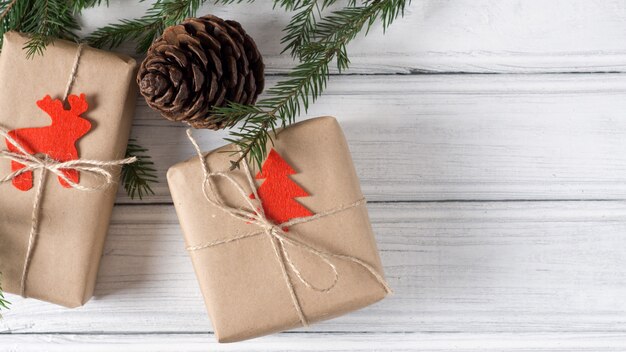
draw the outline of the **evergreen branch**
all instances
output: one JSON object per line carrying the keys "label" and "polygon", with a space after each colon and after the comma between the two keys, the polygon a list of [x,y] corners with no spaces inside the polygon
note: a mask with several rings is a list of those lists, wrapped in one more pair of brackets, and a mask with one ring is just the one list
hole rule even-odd
{"label": "evergreen branch", "polygon": [[[1,285],[1,280],[2,276],[0,272],[0,310],[5,309],[9,309],[10,302],[8,302],[5,298]],[[1,318],[1,314],[0,316]]]}
{"label": "evergreen branch", "polygon": [[4,33],[13,30],[19,30],[26,16],[31,10],[29,1],[19,0],[13,0],[11,1],[7,0],[5,1],[0,1],[0,7],[1,11],[0,20],[0,47],[1,49]]}
{"label": "evergreen branch", "polygon": [[[117,47],[125,41],[132,40],[137,42],[136,49],[137,53],[145,53],[153,41],[161,34],[165,27],[165,17],[169,15],[162,12],[163,0],[159,0],[152,5],[145,15],[137,19],[127,20],[122,20],[118,23],[108,25],[100,28],[92,33],[85,39],[91,46],[99,48],[107,48],[111,49]],[[188,3],[192,0],[186,0],[182,2]]]}
{"label": "evergreen branch", "polygon": [[[118,23],[108,25],[98,29],[89,35],[86,40],[91,46],[102,48],[114,48],[126,41],[132,40],[137,42],[136,49],[137,53],[145,53],[156,38],[160,36],[166,27],[178,24],[188,17],[195,17],[199,8],[204,4],[211,0],[157,0],[148,10],[145,15],[137,19],[130,19],[122,20]],[[245,0],[214,0],[215,3],[223,3],[228,4],[236,2],[239,3]]]}
{"label": "evergreen branch", "polygon": [[137,42],[136,51],[140,53],[146,52],[153,41],[163,30],[163,24],[159,21],[146,16],[135,20],[122,20],[118,23],[109,25],[98,29],[89,35],[86,39],[90,46],[98,48],[113,48],[117,47],[127,40],[132,40]]}
{"label": "evergreen branch", "polygon": [[[297,1],[287,0],[283,0],[281,6],[288,10],[301,10],[293,15],[288,25],[282,30],[286,33],[281,40],[281,44],[285,45],[281,53],[289,51],[293,58],[298,58],[302,47],[308,45],[313,39],[317,22],[322,16],[322,12],[329,7],[337,2],[337,0],[301,0]],[[350,0],[347,6],[354,6],[355,0]],[[280,2],[277,0],[275,4]]]}
{"label": "evergreen branch", "polygon": [[292,123],[301,110],[301,104],[307,111],[309,104],[309,97],[315,100],[326,86],[328,75],[328,66],[335,54],[334,50],[314,60],[300,64],[289,74],[290,79],[278,82],[276,86],[268,90],[267,94],[273,97],[258,101],[257,106],[264,110],[253,115],[249,113],[241,112],[235,115],[227,111],[235,108],[231,103],[225,108],[216,108],[214,113],[224,119],[232,119],[234,115],[240,120],[247,121],[238,131],[231,131],[230,135],[236,139],[229,138],[228,141],[233,142],[241,149],[238,159],[231,163],[231,169],[238,168],[241,161],[248,156],[260,167],[267,154],[266,147],[267,142],[270,137],[269,130],[275,131],[278,120],[282,120],[282,126]]}
{"label": "evergreen branch", "polygon": [[3,4],[4,9],[0,15],[0,20],[1,22],[15,4],[18,1],[16,0],[11,0],[7,5]]}
{"label": "evergreen branch", "polygon": [[146,154],[148,150],[140,146],[136,142],[136,140],[131,138],[128,143],[125,158],[137,157],[137,162],[124,165],[122,172],[122,180],[126,191],[130,198],[134,199],[136,195],[140,199],[149,194],[155,195],[151,187],[151,184],[158,182],[153,162],[150,156]]}
{"label": "evergreen branch", "polygon": [[[334,59],[340,72],[350,67],[346,47],[366,26],[366,35],[374,23],[380,20],[384,31],[402,13],[411,0],[361,0],[361,6],[357,6],[357,0],[348,0],[346,6],[325,16],[322,12],[337,0],[274,0],[274,6],[297,12],[284,30],[285,34],[281,41],[293,57],[299,58],[301,63],[292,70],[286,79],[267,91],[268,97],[258,102],[256,106],[232,104],[215,109],[214,113],[221,116],[229,126],[244,122],[225,139],[236,144],[242,152],[238,159],[232,162],[232,167],[238,167],[244,157],[260,165],[266,156],[266,144],[271,141],[270,131],[293,122],[302,109],[307,112],[310,103],[315,101],[325,88],[329,77],[329,65]],[[72,31],[78,27],[73,15],[88,7],[99,5],[103,0],[0,0],[0,35],[9,30],[20,30],[34,35],[27,46],[28,54],[40,53],[53,37],[76,39]],[[137,40],[137,52],[145,52],[166,27],[177,24],[188,17],[195,16],[198,8],[210,0],[157,0],[143,16],[137,19],[124,20],[98,29],[86,39],[92,46],[113,48],[128,40]],[[123,169],[124,184],[131,198],[151,193],[150,185],[155,179],[151,161],[143,159],[141,164],[132,165]],[[129,153],[144,153],[145,149],[135,145],[135,150],[129,145]],[[214,0],[214,3],[240,3],[247,0]],[[31,6],[43,2],[47,6]]]}
{"label": "evergreen branch", "polygon": [[[243,125],[231,133],[226,140],[235,144],[240,150],[238,159],[231,162],[231,169],[237,168],[244,157],[260,166],[267,153],[266,144],[271,140],[270,131],[274,131],[279,122],[283,126],[292,123],[302,110],[307,111],[310,103],[315,101],[325,88],[329,77],[329,65],[335,59],[340,72],[348,68],[350,62],[345,47],[366,27],[366,33],[377,20],[381,20],[384,28],[390,25],[394,19],[404,13],[404,9],[411,0],[373,0],[364,2],[363,6],[356,6],[354,2],[340,10],[334,11],[329,15],[317,21],[309,33],[300,37],[309,40],[308,44],[300,44],[296,54],[303,61],[290,72],[287,79],[279,82],[267,92],[268,98],[259,101],[254,109],[244,108],[240,105],[232,104],[214,109],[214,114],[221,117],[229,126],[245,120]],[[301,6],[312,6],[313,0],[281,0],[281,4],[289,9],[297,9]]]}
{"label": "evergreen branch", "polygon": [[[80,12],[85,9],[94,7],[99,6],[102,4],[103,0],[71,0],[72,10],[75,14]],[[110,5],[109,4],[109,0],[104,0],[106,6]]]}
{"label": "evergreen branch", "polygon": [[315,11],[319,9],[317,1],[311,1],[307,4],[303,4],[299,8],[301,11],[296,13],[292,18],[283,31],[287,33],[281,39],[281,44],[285,45],[282,53],[289,51],[293,58],[298,57],[298,49],[303,45],[309,43],[311,33],[314,29],[317,20]]}
{"label": "evergreen branch", "polygon": [[70,3],[66,0],[45,0],[41,1],[33,1],[31,12],[25,16],[20,30],[24,32],[31,33],[31,37],[27,42],[24,48],[29,58],[37,54],[41,55],[47,45],[57,38],[75,41],[78,39],[74,31],[80,29],[73,12]]}

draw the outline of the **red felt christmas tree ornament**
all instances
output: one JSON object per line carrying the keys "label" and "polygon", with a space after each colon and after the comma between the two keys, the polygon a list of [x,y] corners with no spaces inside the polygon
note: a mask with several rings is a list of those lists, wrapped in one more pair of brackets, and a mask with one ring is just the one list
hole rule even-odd
{"label": "red felt christmas tree ornament", "polygon": [[[296,174],[295,170],[273,149],[271,149],[266,160],[263,165],[261,170],[254,178],[264,180],[257,192],[262,203],[263,209],[267,218],[278,224],[284,223],[292,219],[310,216],[314,214],[293,198],[302,197],[306,197],[310,195],[288,176]],[[255,198],[252,194],[250,198]]]}

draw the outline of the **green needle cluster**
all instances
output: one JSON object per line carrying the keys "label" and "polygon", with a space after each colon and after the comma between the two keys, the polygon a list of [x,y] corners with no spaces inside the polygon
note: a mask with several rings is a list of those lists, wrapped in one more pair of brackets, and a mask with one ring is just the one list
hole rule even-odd
{"label": "green needle cluster", "polygon": [[[1,285],[1,273],[0,276],[0,310],[5,309],[9,309],[10,302],[6,301],[4,296]],[[0,316],[1,318],[1,314]]]}
{"label": "green needle cluster", "polygon": [[[293,13],[290,21],[283,31],[284,35],[281,42],[284,46],[284,52],[289,52],[299,63],[286,77],[266,92],[266,97],[253,106],[232,103],[214,110],[214,114],[227,121],[226,125],[234,126],[226,140],[236,144],[242,151],[232,162],[232,168],[237,168],[244,157],[260,166],[267,153],[266,146],[276,128],[289,125],[317,99],[325,88],[330,74],[330,67],[334,61],[340,72],[348,68],[350,63],[346,46],[361,32],[367,33],[372,26],[380,20],[384,30],[398,17],[402,15],[411,0],[353,0],[343,1],[343,7],[332,10],[341,0],[274,0],[274,6]],[[129,39],[137,41],[137,52],[145,52],[153,41],[167,26],[181,22],[186,17],[195,16],[198,10],[207,0],[161,0],[154,3],[143,17],[106,26],[96,31],[87,39],[91,45],[112,48]],[[239,3],[245,0],[218,0],[213,3]]]}
{"label": "green needle cluster", "polygon": [[[274,0],[274,7],[284,9],[292,14],[291,20],[283,30],[283,52],[288,52],[298,63],[285,78],[266,91],[265,98],[250,106],[232,103],[214,109],[213,113],[226,121],[228,126],[233,126],[226,140],[236,144],[243,153],[233,156],[232,168],[238,167],[243,158],[260,165],[267,154],[266,146],[276,128],[288,126],[319,97],[326,87],[333,63],[340,73],[349,68],[350,61],[347,49],[350,42],[360,33],[367,34],[375,23],[381,23],[384,30],[397,18],[403,15],[412,0]],[[53,37],[77,40],[74,31],[79,28],[74,16],[85,8],[100,5],[101,0],[0,0],[0,32],[15,29],[34,34],[26,48],[28,56],[41,52]],[[179,23],[186,18],[196,16],[198,9],[207,2],[227,4],[255,1],[251,0],[156,0],[141,18],[123,20],[98,29],[85,39],[89,44],[96,47],[113,48],[128,40],[136,42],[139,54],[145,52],[166,27]],[[156,181],[152,164],[145,155],[146,150],[132,143],[137,149],[128,151],[133,155],[139,152],[144,161],[126,166],[123,177],[127,192],[132,197],[152,193],[149,184]]]}

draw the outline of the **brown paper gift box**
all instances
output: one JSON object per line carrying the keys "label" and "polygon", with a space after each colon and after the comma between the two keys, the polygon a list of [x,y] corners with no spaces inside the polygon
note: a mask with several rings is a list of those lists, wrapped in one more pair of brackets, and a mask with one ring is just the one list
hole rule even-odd
{"label": "brown paper gift box", "polygon": [[[301,326],[300,321],[278,259],[271,244],[271,237],[263,235],[247,238],[205,249],[190,251],[193,264],[216,335],[220,342],[233,342]],[[331,117],[322,117],[295,124],[279,132],[273,147],[296,172],[290,178],[311,195],[296,200],[314,213],[323,212],[336,207],[353,203],[363,197],[345,138],[337,121]],[[205,198],[201,189],[203,174],[200,159],[196,157],[169,168],[167,177],[187,246],[232,238],[255,230],[254,225],[235,219],[209,203]],[[348,261],[332,260],[338,270],[338,281],[333,289],[325,293],[317,292],[308,288],[296,278],[293,271],[287,270],[306,320],[310,323],[335,317],[377,302],[387,295],[386,289],[365,269]],[[367,262],[382,276],[382,266],[365,206],[358,206],[333,215],[290,227],[288,234],[309,245],[328,252],[353,256]],[[335,278],[332,271],[311,253],[295,248],[288,248],[291,259],[310,283],[324,287]],[[232,156],[226,150],[234,150],[232,144],[209,153],[206,158],[211,172],[228,170]],[[223,179],[215,178],[214,187],[229,206],[245,206],[241,196]],[[251,191],[242,170],[228,171],[247,191]],[[252,166],[252,175],[256,175],[256,168]]]}
{"label": "brown paper gift box", "polygon": [[[117,189],[114,185],[105,190],[88,192],[61,187],[55,176],[48,173],[42,198],[38,238],[26,280],[26,296],[70,307],[82,306],[93,294],[100,259]],[[123,159],[130,130],[136,96],[134,85],[135,62],[132,58],[85,47],[82,53],[71,94],[86,93],[89,109],[82,116],[92,122],[92,129],[77,142],[80,159],[109,160]],[[48,46],[43,56],[37,55],[28,60],[23,48],[28,37],[14,32],[5,33],[3,49],[0,58],[0,125],[7,129],[50,125],[50,118],[36,106],[36,102],[48,94],[53,98],[62,98],[75,60],[78,45],[60,40]],[[7,292],[19,293],[30,228],[35,189],[20,191],[9,182],[0,185],[0,271],[3,276],[2,286]],[[9,159],[0,159],[0,176],[4,177],[11,172]],[[80,185],[95,185],[97,181],[81,172]],[[34,171],[35,182],[40,175],[40,171]],[[2,138],[0,149],[6,149]]]}

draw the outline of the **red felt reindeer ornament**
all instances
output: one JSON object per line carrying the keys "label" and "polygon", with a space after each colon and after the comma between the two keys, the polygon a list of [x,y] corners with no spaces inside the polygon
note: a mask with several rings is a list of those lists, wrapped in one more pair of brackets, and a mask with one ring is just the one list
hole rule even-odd
{"label": "red felt reindeer ornament", "polygon": [[[15,129],[9,132],[9,136],[17,142],[30,154],[43,154],[59,162],[64,162],[78,159],[78,152],[76,146],[76,141],[87,133],[91,127],[91,123],[80,116],[89,109],[84,93],[79,96],[73,95],[68,96],[69,109],[65,109],[60,99],[53,99],[48,95],[37,102],[38,107],[49,115],[52,121],[51,125],[43,127]],[[31,189],[33,185],[33,172],[29,171],[16,176],[12,181],[14,186],[23,191]],[[62,170],[63,174],[74,183],[79,183],[79,174],[77,170]],[[22,169],[25,165],[12,160],[11,166],[12,172]],[[18,149],[7,140],[6,144],[9,151],[19,153]],[[63,179],[59,178],[59,182],[65,187],[71,187]]]}
{"label": "red felt reindeer ornament", "polygon": [[271,149],[261,171],[256,175],[255,179],[265,179],[258,189],[258,195],[261,200],[264,212],[267,218],[278,224],[284,223],[295,218],[312,216],[314,214],[298,202],[293,198],[300,197],[306,197],[310,195],[293,181],[290,179],[289,175],[296,174],[292,167],[273,149]]}

